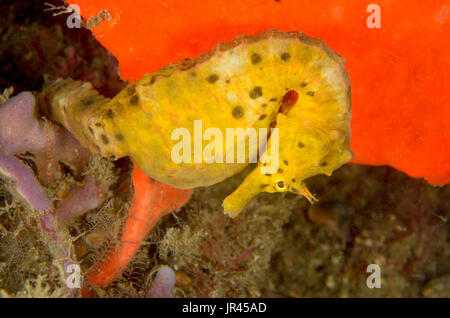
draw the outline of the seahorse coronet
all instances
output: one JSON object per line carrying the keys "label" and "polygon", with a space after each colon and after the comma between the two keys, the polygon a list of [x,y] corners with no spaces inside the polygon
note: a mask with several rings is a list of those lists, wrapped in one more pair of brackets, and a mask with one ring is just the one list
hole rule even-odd
{"label": "seahorse coronet", "polygon": [[[202,133],[209,128],[218,128],[224,137],[228,128],[279,128],[279,171],[270,176],[260,173],[261,161],[238,188],[224,202],[225,211],[233,216],[238,214],[252,197],[262,191],[270,192],[291,191],[313,198],[302,182],[306,178],[323,173],[328,175],[351,159],[350,140],[351,99],[350,82],[341,57],[335,53],[321,40],[311,38],[300,32],[285,32],[269,30],[255,35],[242,35],[229,42],[220,42],[211,51],[201,54],[194,59],[185,59],[162,68],[125,87],[121,92],[111,99],[104,98],[88,85],[68,79],[57,81],[42,93],[40,98],[48,103],[52,118],[64,126],[92,151],[117,158],[128,156],[150,177],[175,187],[184,189],[215,184],[241,171],[249,163],[191,162],[175,163],[172,157],[172,148],[179,142],[171,137],[175,128],[184,128],[194,137],[194,122],[201,120]],[[299,97],[294,106],[279,112],[285,93],[295,91]],[[233,150],[236,156],[237,144],[227,146],[224,141],[222,151],[223,156]],[[247,159],[257,156],[257,150],[246,145]],[[267,141],[266,154],[270,154],[272,137]],[[202,150],[210,143],[206,140],[201,140]]]}

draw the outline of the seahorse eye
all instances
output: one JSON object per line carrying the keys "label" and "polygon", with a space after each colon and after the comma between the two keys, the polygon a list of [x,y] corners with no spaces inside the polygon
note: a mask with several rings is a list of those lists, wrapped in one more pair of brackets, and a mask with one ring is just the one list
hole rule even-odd
{"label": "seahorse eye", "polygon": [[284,190],[286,186],[286,183],[282,180],[278,180],[276,184],[276,185],[279,191],[280,190]]}

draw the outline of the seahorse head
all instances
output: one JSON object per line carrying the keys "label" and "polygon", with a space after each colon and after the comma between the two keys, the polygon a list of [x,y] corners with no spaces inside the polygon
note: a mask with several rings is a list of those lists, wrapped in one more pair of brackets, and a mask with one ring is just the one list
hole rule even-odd
{"label": "seahorse head", "polygon": [[261,192],[284,192],[288,191],[302,195],[312,203],[317,200],[306,187],[304,180],[312,176],[320,174],[330,175],[335,170],[350,160],[353,155],[349,148],[349,142],[347,132],[332,127],[328,129],[313,121],[298,117],[295,112],[287,114],[278,113],[276,125],[267,144],[266,151],[256,167],[233,193],[225,199],[223,205],[225,212],[231,216],[237,215],[254,196]]}

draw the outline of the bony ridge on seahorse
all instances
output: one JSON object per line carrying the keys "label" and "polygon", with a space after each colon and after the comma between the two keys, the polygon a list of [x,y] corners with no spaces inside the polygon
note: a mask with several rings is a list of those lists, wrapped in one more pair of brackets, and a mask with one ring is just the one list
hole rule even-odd
{"label": "bony ridge on seahorse", "polygon": [[[331,50],[323,41],[310,38],[299,32],[282,32],[270,30],[253,36],[241,36],[228,43],[220,43],[210,52],[202,54],[193,60],[185,60],[168,66],[129,85],[111,100],[98,94],[90,84],[69,80],[57,80],[40,95],[41,108],[46,108],[50,118],[67,128],[81,143],[95,153],[118,158],[128,155],[148,176],[179,189],[187,189],[215,184],[241,171],[249,163],[206,163],[175,163],[171,158],[172,149],[177,142],[171,138],[174,128],[185,127],[193,136],[195,120],[201,120],[204,128],[214,127],[225,133],[227,128],[279,128],[279,170],[270,174],[262,174],[260,168],[268,163],[266,159],[272,157],[271,148],[272,137],[268,141],[266,151],[255,169],[247,176],[239,187],[223,201],[224,212],[235,217],[258,192],[280,192],[289,191],[303,195],[311,201],[316,200],[303,183],[306,178],[319,174],[329,174],[352,158],[350,147],[350,129],[351,109],[350,84],[342,58]],[[298,97],[295,103],[283,103],[287,94],[294,91]],[[232,149],[224,145],[221,153],[225,154],[239,146],[234,143]],[[257,154],[246,145],[249,151],[248,158]]]}

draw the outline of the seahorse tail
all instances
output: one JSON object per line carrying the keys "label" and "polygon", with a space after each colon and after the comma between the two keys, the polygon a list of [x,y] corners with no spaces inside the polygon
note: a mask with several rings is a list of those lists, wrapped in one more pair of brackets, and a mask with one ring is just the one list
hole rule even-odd
{"label": "seahorse tail", "polygon": [[98,145],[98,141],[94,134],[90,124],[94,122],[101,122],[102,114],[104,111],[101,106],[110,100],[99,93],[87,82],[77,81],[70,79],[59,79],[54,82],[44,89],[42,93],[38,96],[39,111],[51,120],[63,126],[77,138],[83,146],[88,148],[95,153],[101,153],[100,148]]}

